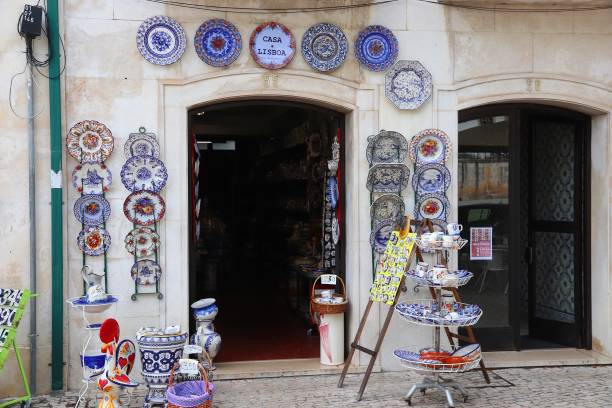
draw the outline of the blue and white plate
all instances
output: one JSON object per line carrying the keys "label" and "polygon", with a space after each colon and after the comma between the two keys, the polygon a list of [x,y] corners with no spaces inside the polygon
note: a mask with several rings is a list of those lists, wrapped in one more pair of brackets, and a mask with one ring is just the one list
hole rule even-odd
{"label": "blue and white plate", "polygon": [[413,362],[418,362],[420,359],[420,355],[417,353],[408,350],[400,349],[395,349],[393,353],[395,357],[399,358],[401,360]]}
{"label": "blue and white plate", "polygon": [[446,166],[438,163],[430,163],[417,167],[412,179],[412,186],[415,193],[419,196],[430,193],[445,193],[449,186],[450,186],[451,178],[450,172]]}
{"label": "blue and white plate", "polygon": [[124,155],[126,160],[134,156],[152,156],[159,159],[160,153],[160,149],[159,144],[154,133],[146,132],[146,128],[141,127],[138,132],[130,133],[128,139],[124,145]]}
{"label": "blue and white plate", "polygon": [[362,65],[369,70],[374,71],[383,71],[390,67],[396,60],[398,56],[398,42],[392,31],[385,27],[380,25],[371,25],[362,30],[355,41],[355,51],[356,57],[360,63]]}
{"label": "blue and white plate", "polygon": [[180,59],[184,52],[186,47],[186,35],[181,25],[175,20],[166,16],[154,16],[144,21],[139,27],[136,38],[138,50],[146,60],[153,64],[160,65],[168,65],[174,63]]}
{"label": "blue and white plate", "polygon": [[381,163],[402,163],[404,162],[408,152],[408,143],[404,136],[399,132],[382,130],[377,134],[368,137],[368,144],[366,150],[366,157],[370,165]]}
{"label": "blue and white plate", "polygon": [[139,285],[153,285],[160,280],[162,272],[160,265],[155,262],[155,261],[147,259],[143,259],[145,260],[140,260],[133,264],[131,271],[131,276],[134,281]]}
{"label": "blue and white plate", "polygon": [[86,194],[101,194],[108,191],[112,181],[112,175],[108,167],[104,163],[90,162],[85,162],[87,163],[78,164],[73,171],[72,176],[72,184],[78,192]]}
{"label": "blue and white plate", "polygon": [[370,192],[377,193],[385,192],[392,193],[399,193],[407,187],[409,183],[409,178],[410,172],[407,166],[403,164],[376,164],[369,170],[366,187]]}
{"label": "blue and white plate", "polygon": [[335,70],[345,61],[348,50],[348,42],[345,35],[341,29],[333,24],[324,23],[320,23],[312,26],[303,34],[301,47],[302,49],[302,54],[307,63],[316,70],[326,72]]}
{"label": "blue and white plate", "polygon": [[168,176],[167,169],[162,161],[152,156],[132,156],[123,166],[120,174],[122,182],[127,190],[134,192],[136,191],[147,190],[157,193],[165,186]]}
{"label": "blue and white plate", "polygon": [[223,19],[211,19],[202,23],[195,34],[194,40],[194,44],[196,52],[202,61],[209,65],[216,67],[228,66],[237,59],[242,49],[242,38],[240,33],[236,27],[231,23]]}
{"label": "blue and white plate", "polygon": [[400,109],[413,110],[418,108],[431,97],[433,87],[431,74],[426,70],[420,62],[416,61],[399,61],[385,74],[385,93],[388,99],[392,102]]}
{"label": "blue and white plate", "polygon": [[102,195],[92,194],[86,194],[77,199],[74,205],[74,214],[78,221],[87,226],[99,226],[108,220],[111,212],[111,208],[109,203]]}
{"label": "blue and white plate", "polygon": [[374,226],[370,235],[370,241],[371,245],[375,252],[380,253],[384,253],[386,249],[387,243],[396,224],[397,224],[396,220],[384,220],[378,224]]}
{"label": "blue and white plate", "polygon": [[337,181],[336,177],[333,177],[333,176],[328,178],[327,183],[327,199],[330,204],[332,209],[335,209],[337,205],[338,199],[339,194]]}

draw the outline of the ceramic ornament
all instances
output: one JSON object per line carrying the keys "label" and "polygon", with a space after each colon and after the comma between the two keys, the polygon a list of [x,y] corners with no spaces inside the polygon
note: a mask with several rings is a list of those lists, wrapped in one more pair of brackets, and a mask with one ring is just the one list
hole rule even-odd
{"label": "ceramic ornament", "polygon": [[324,23],[320,23],[312,26],[305,32],[302,38],[301,48],[304,59],[311,67],[319,71],[326,72],[335,70],[345,61],[348,51],[348,42],[345,35],[341,29],[333,24]]}
{"label": "ceramic ornament", "polygon": [[154,133],[146,132],[145,127],[140,127],[138,132],[130,133],[128,139],[124,145],[124,156],[126,160],[134,156],[152,156],[157,159],[160,157],[160,149],[159,144]]}
{"label": "ceramic ornament", "polygon": [[429,163],[437,163],[444,164],[449,162],[451,153],[451,144],[450,139],[446,133],[438,129],[426,129],[421,131],[411,139],[408,152],[410,160],[414,162],[417,166]]}
{"label": "ceramic ornament", "polygon": [[228,66],[237,59],[242,49],[242,38],[237,28],[231,22],[221,19],[212,19],[206,21],[200,25],[195,35],[194,44],[196,52],[202,61],[211,66],[218,67]]}
{"label": "ceramic ornament", "polygon": [[76,218],[79,222],[87,226],[99,226],[106,222],[110,216],[111,210],[110,204],[102,195],[94,194],[87,194],[81,196],[75,203],[73,211]]}
{"label": "ceramic ornament", "polygon": [[133,156],[123,165],[120,174],[122,182],[126,189],[133,192],[143,190],[149,190],[158,193],[166,184],[168,177],[167,169],[162,161],[151,156]]}
{"label": "ceramic ornament", "polygon": [[426,70],[420,62],[416,61],[399,61],[385,74],[385,95],[397,108],[405,110],[413,110],[418,108],[430,98],[432,94],[433,87],[431,74]]}
{"label": "ceramic ornament", "polygon": [[150,63],[158,65],[167,65],[172,64],[179,60],[185,51],[186,45],[186,35],[181,25],[175,20],[166,16],[154,16],[144,21],[139,27],[136,38],[137,47],[142,56]]}
{"label": "ceramic ornament", "polygon": [[399,49],[398,42],[392,31],[385,27],[380,25],[371,25],[361,31],[355,41],[355,53],[356,57],[362,66],[371,71],[384,71],[390,67],[397,59]]}
{"label": "ceramic ornament", "polygon": [[368,143],[366,151],[366,158],[371,166],[380,163],[403,163],[405,160],[408,153],[408,143],[404,136],[398,132],[381,130],[378,134],[367,137]]}
{"label": "ceramic ornament", "polygon": [[112,183],[112,175],[105,163],[86,163],[78,164],[73,171],[72,176],[72,183],[77,192],[87,194],[101,194],[109,191],[109,188]]}
{"label": "ceramic ornament", "polygon": [[289,29],[282,24],[275,22],[268,22],[260,25],[252,32],[249,43],[250,51],[253,58],[261,67],[268,69],[273,70],[282,68],[289,64],[295,55],[296,45],[295,38]]}
{"label": "ceramic ornament", "polygon": [[76,124],[70,129],[66,138],[66,144],[69,154],[74,158],[81,163],[102,162],[106,160],[112,152],[114,147],[114,140],[111,131],[103,124],[94,120],[85,120]]}

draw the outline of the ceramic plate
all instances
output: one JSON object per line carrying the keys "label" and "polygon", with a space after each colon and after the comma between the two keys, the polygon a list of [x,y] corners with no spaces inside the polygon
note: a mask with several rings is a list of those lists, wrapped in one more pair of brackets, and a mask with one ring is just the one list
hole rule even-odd
{"label": "ceramic plate", "polygon": [[252,32],[249,43],[251,55],[257,64],[267,69],[279,69],[284,67],[290,63],[295,54],[296,44],[295,39],[291,31],[285,25],[275,22],[267,22],[260,25]]}
{"label": "ceramic plate", "polygon": [[142,226],[146,226],[151,225],[162,219],[165,213],[165,203],[162,197],[158,194],[154,192],[146,190],[130,193],[124,202],[123,210],[126,217],[129,221]]}
{"label": "ceramic plate", "polygon": [[152,156],[155,158],[159,158],[160,154],[160,149],[159,144],[154,133],[146,132],[145,128],[140,128],[139,133],[131,133],[124,145],[124,156],[126,160],[134,156]]}
{"label": "ceramic plate", "polygon": [[431,97],[433,87],[431,74],[417,61],[399,61],[385,74],[385,91],[386,97],[400,109],[413,110],[418,108]]}
{"label": "ceramic plate", "polygon": [[362,30],[355,41],[355,51],[356,57],[360,63],[362,65],[369,70],[374,71],[383,71],[390,67],[396,61],[398,54],[398,42],[391,30],[383,26],[377,25],[371,25]]}
{"label": "ceramic plate", "polygon": [[395,194],[384,194],[377,198],[371,206],[370,211],[371,218],[375,225],[384,220],[388,220],[399,221],[404,214],[405,206],[402,198]]}
{"label": "ceramic plate", "polygon": [[438,129],[426,129],[414,136],[410,142],[409,149],[409,157],[415,164],[420,165],[430,163],[437,163],[444,164],[450,159],[451,149],[450,139],[446,133]]}
{"label": "ceramic plate", "polygon": [[396,224],[396,220],[384,220],[376,225],[373,229],[370,235],[370,241],[371,245],[375,252],[380,253],[384,253],[386,248],[387,243]]}
{"label": "ceramic plate", "polygon": [[320,23],[312,26],[303,34],[301,46],[303,57],[310,66],[316,70],[325,72],[334,70],[340,66],[346,58],[348,50],[348,42],[345,35],[341,29],[333,24],[324,23]]}
{"label": "ceramic plate", "polygon": [[339,194],[337,181],[336,177],[333,176],[328,178],[327,183],[327,199],[330,204],[332,209],[336,208],[338,202],[338,198]]}
{"label": "ceramic plate", "polygon": [[102,254],[107,251],[111,243],[111,238],[108,232],[104,228],[91,226],[86,226],[79,234],[77,238],[77,243],[81,251],[90,256],[97,256]]}
{"label": "ceramic plate", "polygon": [[450,205],[448,199],[442,194],[433,193],[431,194],[427,194],[419,197],[415,206],[415,219],[421,220],[426,218],[433,219],[446,219],[450,211]]}
{"label": "ceramic plate", "polygon": [[155,16],[146,20],[139,26],[136,38],[137,47],[142,56],[148,61],[153,64],[160,65],[168,65],[174,63],[180,59],[184,52],[186,47],[186,35],[181,25],[175,20],[166,16]]}
{"label": "ceramic plate", "polygon": [[155,261],[146,259],[137,261],[131,268],[131,276],[134,281],[139,285],[154,285],[160,278],[162,273],[161,268]]}
{"label": "ceramic plate", "polygon": [[408,168],[403,164],[376,164],[371,168],[369,172],[366,186],[370,192],[387,192],[398,193],[409,185],[409,177],[410,173]]}
{"label": "ceramic plate", "polygon": [[377,135],[368,136],[368,144],[366,152],[366,156],[370,165],[381,163],[402,163],[404,162],[408,152],[408,143],[404,137],[404,136],[397,132],[381,130]]}
{"label": "ceramic plate", "polygon": [[402,360],[413,362],[420,361],[420,354],[407,350],[400,349],[396,349],[395,351],[394,349],[394,355],[398,358]]}
{"label": "ceramic plate", "polygon": [[[136,349],[134,343],[127,339],[123,339],[117,346],[117,350],[115,354],[115,365],[119,372],[118,374],[126,376],[129,375],[133,368],[135,360],[136,353]],[[122,379],[121,382],[127,382]]]}
{"label": "ceramic plate", "polygon": [[112,174],[106,165],[102,163],[83,163],[76,166],[72,174],[72,184],[78,192],[86,194],[101,194],[108,191],[112,181]]}
{"label": "ceramic plate", "polygon": [[114,146],[114,140],[111,131],[103,124],[94,120],[86,120],[76,124],[70,129],[66,138],[66,144],[69,154],[74,158],[81,163],[92,162],[103,162],[109,157],[113,150]]}
{"label": "ceramic plate", "polygon": [[337,245],[339,241],[340,233],[340,227],[338,221],[338,219],[334,216],[332,220],[331,233],[332,231],[332,240],[335,245]]}
{"label": "ceramic plate", "polygon": [[74,214],[78,221],[85,225],[92,226],[97,226],[101,225],[107,221],[111,212],[111,208],[109,203],[102,195],[92,194],[86,194],[77,199],[74,205]]}
{"label": "ceramic plate", "polygon": [[430,193],[440,193],[444,194],[450,185],[451,179],[450,171],[444,165],[436,163],[431,163],[416,167],[412,180],[412,186],[415,193],[419,196]]}
{"label": "ceramic plate", "polygon": [[210,19],[201,24],[195,35],[194,44],[196,52],[202,61],[209,65],[216,67],[228,66],[238,58],[242,48],[242,39],[240,33],[236,27],[228,21],[221,19]]}
{"label": "ceramic plate", "polygon": [[137,256],[150,256],[156,253],[160,245],[160,237],[154,230],[148,227],[137,227],[128,233],[125,239],[125,248],[130,253]]}
{"label": "ceramic plate", "polygon": [[151,156],[133,156],[123,166],[120,174],[122,182],[128,191],[132,191],[149,190],[157,193],[164,187],[167,181],[168,175],[165,165],[162,161]]}

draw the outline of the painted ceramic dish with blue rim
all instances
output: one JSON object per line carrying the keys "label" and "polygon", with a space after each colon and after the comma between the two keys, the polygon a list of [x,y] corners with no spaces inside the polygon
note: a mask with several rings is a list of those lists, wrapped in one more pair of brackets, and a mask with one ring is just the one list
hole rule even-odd
{"label": "painted ceramic dish with blue rim", "polygon": [[373,166],[369,172],[366,186],[369,191],[375,193],[398,193],[405,189],[408,185],[410,172],[407,166],[403,164],[395,164],[381,163]]}
{"label": "painted ceramic dish with blue rim", "polygon": [[419,196],[430,193],[445,193],[449,186],[450,186],[451,178],[450,172],[446,166],[438,163],[430,163],[417,167],[412,179],[412,186],[415,193]]}
{"label": "painted ceramic dish with blue rim", "polygon": [[102,195],[92,194],[86,194],[77,199],[74,205],[74,214],[77,220],[81,223],[88,226],[98,226],[107,221],[110,216],[111,210],[110,204]]}
{"label": "painted ceramic dish with blue rim", "polygon": [[408,350],[400,349],[396,349],[393,353],[395,357],[399,358],[401,360],[407,361],[416,362],[420,360],[420,354]]}
{"label": "painted ceramic dish with blue rim", "polygon": [[137,256],[151,256],[156,253],[160,245],[160,236],[152,228],[146,227],[136,227],[125,236],[125,248],[130,253]]}
{"label": "painted ceramic dish with blue rim", "polygon": [[184,52],[186,47],[186,35],[181,25],[175,20],[169,17],[158,15],[150,18],[146,20],[139,26],[136,38],[137,47],[142,56],[149,62],[156,65],[169,65],[174,63],[180,59]]}
{"label": "painted ceramic dish with blue rim", "polygon": [[93,256],[97,256],[101,255],[109,249],[111,242],[111,238],[106,229],[96,226],[85,226],[78,235],[77,242],[79,249],[87,255]]}
{"label": "painted ceramic dish with blue rim", "polygon": [[304,59],[311,67],[319,71],[326,72],[332,71],[336,69],[345,61],[348,51],[348,42],[346,36],[340,28],[332,24],[326,23],[318,23],[307,29],[302,38],[301,48]]}
{"label": "painted ceramic dish with blue rim", "polygon": [[332,209],[335,209],[337,205],[339,196],[338,185],[336,177],[333,176],[328,178],[327,183],[327,199],[330,204]]}
{"label": "painted ceramic dish with blue rim", "polygon": [[416,134],[410,141],[408,154],[411,161],[413,161],[417,166],[429,163],[437,163],[444,164],[450,160],[451,148],[450,140],[447,134],[441,130],[437,129],[425,129]]}
{"label": "painted ceramic dish with blue rim", "polygon": [[419,61],[411,61],[403,60],[398,62],[385,74],[385,93],[387,98],[398,108],[404,110],[413,110],[418,108],[432,96],[433,85],[431,74],[427,71]]}
{"label": "painted ceramic dish with blue rim", "polygon": [[160,265],[155,262],[155,261],[147,259],[143,259],[138,261],[134,263],[131,269],[131,276],[134,281],[139,285],[153,285],[160,280],[162,272]]}
{"label": "painted ceramic dish with blue rim", "polygon": [[211,19],[202,23],[196,32],[194,39],[194,44],[196,52],[202,61],[209,65],[216,67],[228,66],[237,59],[242,49],[242,38],[240,33],[236,27],[228,21],[223,19]]}
{"label": "painted ceramic dish with blue rim", "polygon": [[386,248],[387,243],[395,226],[398,223],[394,220],[384,220],[374,226],[370,235],[370,243],[375,252],[380,253],[384,253]]}
{"label": "painted ceramic dish with blue rim", "polygon": [[132,192],[124,201],[123,210],[124,214],[129,221],[138,225],[145,226],[149,226],[162,219],[165,213],[165,202],[160,195],[152,191],[146,190]]}
{"label": "painted ceramic dish with blue rim", "polygon": [[392,131],[381,130],[378,134],[369,136],[366,151],[366,157],[370,165],[381,163],[400,163],[404,162],[408,152],[408,143],[404,136],[398,132]]}
{"label": "painted ceramic dish with blue rim", "polygon": [[110,186],[112,183],[112,175],[109,168],[103,163],[92,162],[94,163],[83,163],[76,166],[72,173],[72,183],[76,190],[78,192],[86,194],[101,194],[108,191]]}
{"label": "painted ceramic dish with blue rim", "polygon": [[205,298],[197,301],[191,304],[191,308],[195,319],[214,319],[218,312],[218,307],[216,304],[216,298]]}
{"label": "painted ceramic dish with blue rim", "polygon": [[124,156],[126,160],[134,156],[152,156],[159,159],[160,153],[160,149],[159,144],[154,133],[146,132],[146,128],[141,127],[138,132],[130,133],[128,139],[124,145]]}
{"label": "painted ceramic dish with blue rim", "polygon": [[376,199],[371,206],[370,213],[372,221],[376,224],[386,219],[397,221],[404,215],[405,207],[403,199],[396,194],[384,194]]}
{"label": "painted ceramic dish with blue rim", "polygon": [[168,176],[167,169],[162,161],[152,156],[133,156],[123,165],[120,174],[122,182],[127,190],[134,192],[135,191],[148,190],[158,193],[166,184]]}
{"label": "painted ceramic dish with blue rim", "polygon": [[356,57],[360,63],[362,65],[369,70],[374,71],[383,71],[390,67],[397,59],[399,47],[398,42],[392,31],[385,27],[380,25],[372,25],[363,29],[358,35],[355,41],[355,51]]}
{"label": "painted ceramic dish with blue rim", "polygon": [[415,219],[419,220],[426,219],[446,219],[450,212],[450,203],[445,195],[437,193],[429,193],[431,194],[426,194],[419,197],[415,206]]}
{"label": "painted ceramic dish with blue rim", "polygon": [[93,120],[85,120],[75,124],[69,131],[66,138],[66,146],[70,155],[81,163],[94,162],[103,162],[109,157],[114,148],[114,139],[111,131],[103,123]]}
{"label": "painted ceramic dish with blue rim", "polygon": [[87,301],[87,297],[85,296],[70,298],[66,300],[69,303],[74,307],[83,309],[86,313],[100,313],[107,310],[114,304],[118,302],[118,298],[113,295],[108,295],[106,299],[90,302]]}

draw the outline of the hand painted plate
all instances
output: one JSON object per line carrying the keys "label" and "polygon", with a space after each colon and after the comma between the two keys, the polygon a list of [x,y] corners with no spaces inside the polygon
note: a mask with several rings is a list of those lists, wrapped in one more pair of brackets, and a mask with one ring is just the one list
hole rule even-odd
{"label": "hand painted plate", "polygon": [[142,226],[146,226],[151,225],[162,219],[165,213],[165,203],[162,197],[158,194],[154,192],[146,190],[132,192],[124,202],[123,209],[125,216],[129,221]]}
{"label": "hand painted plate", "polygon": [[112,174],[106,165],[102,163],[83,163],[76,166],[72,174],[72,184],[78,192],[86,194],[101,194],[108,191],[112,181]]}
{"label": "hand painted plate", "polygon": [[399,61],[385,74],[385,93],[388,99],[396,105],[399,109],[408,110],[413,110],[418,108],[431,97],[433,88],[431,75],[423,66],[419,61]]}
{"label": "hand painted plate", "polygon": [[345,35],[341,29],[333,24],[323,23],[319,23],[310,27],[303,35],[301,45],[303,57],[310,66],[316,70],[326,72],[335,70],[345,61],[348,50],[348,42]]}
{"label": "hand painted plate", "polygon": [[429,193],[440,193],[444,194],[450,185],[451,179],[450,171],[444,165],[436,163],[430,163],[417,167],[412,179],[412,186],[415,193],[419,196]]}
{"label": "hand painted plate", "polygon": [[362,30],[355,41],[355,51],[356,57],[360,63],[362,65],[369,70],[374,71],[383,71],[390,67],[396,61],[398,54],[398,42],[392,31],[385,27],[380,25],[371,25]]}
{"label": "hand painted plate", "polygon": [[94,256],[100,255],[107,251],[111,243],[111,238],[108,232],[104,228],[91,226],[86,226],[79,234],[77,238],[77,242],[79,249],[87,255]]}
{"label": "hand painted plate", "polygon": [[372,231],[370,235],[370,241],[371,245],[375,252],[380,253],[384,253],[386,248],[387,243],[396,224],[396,220],[385,220],[374,226]]}
{"label": "hand painted plate", "polygon": [[146,20],[139,26],[136,38],[137,47],[142,56],[148,61],[153,64],[160,65],[168,65],[174,63],[180,59],[184,52],[186,47],[186,35],[181,25],[175,20],[166,16],[155,16]]}
{"label": "hand painted plate", "polygon": [[336,245],[337,245],[339,241],[340,235],[340,227],[338,221],[338,219],[334,216],[332,220],[331,230],[332,234],[332,240],[335,246]]}
{"label": "hand painted plate", "polygon": [[450,140],[447,134],[441,130],[437,129],[426,129],[414,136],[410,142],[409,149],[409,157],[415,164],[420,165],[430,163],[437,163],[444,164],[450,160],[451,148]]}
{"label": "hand painted plate", "polygon": [[398,193],[409,185],[409,180],[410,170],[403,164],[376,164],[371,168],[369,172],[366,186],[370,192],[385,192]]}
{"label": "hand painted plate", "polygon": [[421,220],[426,218],[433,219],[446,219],[450,212],[450,205],[448,199],[443,194],[431,193],[419,197],[415,206],[415,219]]}
{"label": "hand painted plate", "polygon": [[154,285],[160,278],[162,273],[161,268],[155,261],[146,259],[137,261],[131,268],[131,276],[134,281],[139,285]]}
{"label": "hand painted plate", "polygon": [[136,348],[133,342],[127,339],[125,339],[118,343],[115,355],[115,366],[119,371],[119,373],[126,376],[130,374],[133,368],[136,355]]}
{"label": "hand painted plate", "polygon": [[412,362],[416,362],[420,361],[420,354],[407,350],[400,349],[396,349],[393,353],[396,357],[402,360]]}
{"label": "hand painted plate", "polygon": [[399,221],[401,217],[403,217],[405,210],[405,206],[402,198],[396,194],[384,194],[377,198],[371,206],[370,211],[371,218],[375,225],[384,220],[388,220]]}
{"label": "hand painted plate", "polygon": [[295,39],[292,33],[287,27],[280,23],[274,22],[268,22],[258,25],[251,35],[249,45],[251,54],[256,63],[265,68],[273,70],[282,68],[289,64],[295,55],[296,44]]}
{"label": "hand painted plate", "polygon": [[378,134],[374,135],[368,137],[368,144],[366,152],[367,159],[370,165],[381,163],[402,163],[404,162],[408,152],[408,143],[404,137],[404,136],[397,132],[381,130]]}
{"label": "hand painted plate", "polygon": [[327,183],[327,199],[330,204],[332,209],[335,209],[337,205],[338,201],[339,192],[338,190],[338,186],[336,178],[332,176],[328,178]]}
{"label": "hand painted plate", "polygon": [[81,163],[94,162],[103,162],[109,157],[113,150],[114,146],[114,140],[111,131],[103,124],[94,120],[86,120],[76,124],[70,129],[66,138],[66,144],[69,154],[74,158]]}
{"label": "hand painted plate", "polygon": [[92,194],[86,194],[77,199],[74,205],[74,214],[78,221],[87,226],[97,226],[101,225],[108,220],[111,212],[111,208],[109,203],[102,195]]}
{"label": "hand painted plate", "polygon": [[154,230],[148,227],[138,227],[127,233],[125,240],[125,248],[130,253],[139,256],[150,256],[156,253],[160,245],[160,237]]}
{"label": "hand painted plate", "polygon": [[228,66],[238,58],[242,48],[242,39],[240,33],[236,27],[228,21],[221,19],[211,19],[202,23],[195,34],[194,43],[196,52],[202,61],[211,66],[218,67]]}
{"label": "hand painted plate", "polygon": [[139,133],[131,133],[124,145],[124,156],[126,160],[134,156],[152,156],[155,158],[159,158],[160,154],[160,149],[159,144],[154,133],[146,132],[146,128],[140,128]]}
{"label": "hand painted plate", "polygon": [[167,181],[168,175],[165,165],[162,161],[151,156],[133,156],[123,166],[120,174],[122,182],[128,191],[133,191],[149,190],[158,193],[165,185]]}

